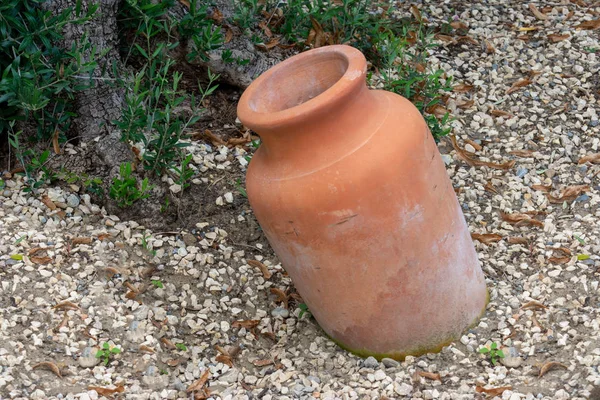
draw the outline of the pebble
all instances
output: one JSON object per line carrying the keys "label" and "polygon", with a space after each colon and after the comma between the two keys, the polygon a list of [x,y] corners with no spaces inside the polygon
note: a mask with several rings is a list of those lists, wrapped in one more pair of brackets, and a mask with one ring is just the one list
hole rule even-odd
{"label": "pebble", "polygon": [[370,356],[363,361],[363,366],[366,368],[370,368],[374,369],[379,367],[379,362],[374,357]]}
{"label": "pebble", "polygon": [[67,196],[66,203],[69,207],[74,208],[78,207],[80,203],[80,198],[75,194],[71,194]]}
{"label": "pebble", "polygon": [[393,359],[389,358],[384,358],[380,361],[388,368],[396,368],[400,366],[400,363],[397,361]]}
{"label": "pebble", "polygon": [[281,307],[277,307],[271,311],[271,315],[274,317],[276,317],[287,318],[289,315],[289,310],[285,308]]}
{"label": "pebble", "polygon": [[515,347],[511,347],[506,348],[505,346],[502,350],[504,355],[505,356],[499,360],[505,366],[511,368],[517,368],[522,365],[523,360],[520,356],[518,351]]}
{"label": "pebble", "polygon": [[79,365],[83,368],[89,368],[93,367],[97,365],[101,362],[101,358],[96,358],[96,355],[99,349],[98,347],[85,347],[82,351],[80,357],[79,355],[78,361]]}

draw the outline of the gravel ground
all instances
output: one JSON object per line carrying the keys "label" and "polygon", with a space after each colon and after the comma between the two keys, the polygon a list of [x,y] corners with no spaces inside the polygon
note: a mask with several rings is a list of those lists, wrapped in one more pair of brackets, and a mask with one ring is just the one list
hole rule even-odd
{"label": "gravel ground", "polygon": [[[583,0],[528,4],[496,0],[474,5],[421,5],[421,13],[431,21],[463,21],[468,27],[456,45],[446,39],[432,59],[464,86],[453,93],[448,105],[456,114],[456,146],[445,140],[439,145],[468,220],[492,296],[486,315],[477,326],[441,352],[403,361],[360,359],[336,347],[322,333],[308,312],[302,315],[290,281],[263,238],[252,246],[235,244],[227,236],[251,217],[245,208],[232,206],[241,194],[227,190],[214,200],[219,207],[232,207],[230,223],[201,220],[191,232],[151,232],[138,224],[108,215],[74,187],[44,188],[36,197],[22,192],[20,179],[8,180],[0,195],[0,399],[88,399],[109,398],[146,399],[206,398],[239,399],[383,399],[404,398],[449,399],[499,398],[506,399],[600,399],[593,387],[600,386],[599,278],[600,249],[598,165],[599,125],[597,112],[599,31],[576,28],[597,27],[600,7],[586,7]],[[217,185],[220,170],[245,170],[243,153],[203,146],[193,147],[200,178],[209,174]],[[505,358],[495,364],[478,350],[494,342],[503,347]],[[97,351],[105,345],[107,357],[96,358]]]}

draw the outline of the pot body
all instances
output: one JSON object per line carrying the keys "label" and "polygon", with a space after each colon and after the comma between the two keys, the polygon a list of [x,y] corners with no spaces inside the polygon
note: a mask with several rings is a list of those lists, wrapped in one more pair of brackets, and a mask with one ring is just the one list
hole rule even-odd
{"label": "pot body", "polygon": [[[484,278],[463,214],[435,143],[420,112],[406,99],[390,92],[368,90],[362,76],[357,83],[352,81],[348,99],[338,103],[328,97],[328,84],[335,93],[335,84],[353,74],[347,63],[337,68],[342,77],[327,80],[317,95],[301,102],[321,101],[330,106],[325,110],[311,110],[317,117],[302,110],[293,124],[277,123],[274,127],[255,125],[259,136],[264,129],[263,144],[252,158],[247,175],[247,192],[252,209],[268,240],[311,312],[325,332],[341,346],[359,355],[402,359],[406,356],[437,350],[457,337],[481,315],[486,306],[487,294]],[[253,117],[240,108],[249,105],[248,98],[241,100],[238,112],[243,123],[252,128]],[[322,52],[337,50],[361,58],[345,46],[317,49]],[[309,59],[312,50],[299,56]],[[265,80],[256,86],[264,90]],[[277,79],[277,74],[264,79]],[[254,103],[254,111],[262,109]]]}

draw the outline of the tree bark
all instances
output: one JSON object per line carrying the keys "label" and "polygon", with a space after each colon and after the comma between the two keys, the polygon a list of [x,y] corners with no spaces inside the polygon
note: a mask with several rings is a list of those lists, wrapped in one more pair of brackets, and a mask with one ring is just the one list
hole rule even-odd
{"label": "tree bark", "polygon": [[[117,13],[120,0],[82,0],[82,10],[87,10],[93,3],[98,3],[99,7],[92,20],[82,25],[70,24],[66,25],[63,33],[64,37],[59,46],[65,49],[70,49],[73,43],[78,43],[85,33],[91,46],[96,48],[95,56],[88,50],[82,55],[89,60],[93,55],[98,65],[93,74],[93,86],[87,90],[76,93],[75,104],[77,116],[73,121],[73,125],[81,141],[94,146],[98,154],[105,164],[110,167],[117,166],[122,162],[132,160],[133,154],[128,145],[120,141],[121,133],[113,125],[111,121],[120,117],[124,99],[124,90],[115,85],[112,63],[116,63],[116,70],[123,68],[117,49],[118,40],[117,19]],[[73,0],[49,0],[41,4],[44,8],[56,13],[75,5]]]}

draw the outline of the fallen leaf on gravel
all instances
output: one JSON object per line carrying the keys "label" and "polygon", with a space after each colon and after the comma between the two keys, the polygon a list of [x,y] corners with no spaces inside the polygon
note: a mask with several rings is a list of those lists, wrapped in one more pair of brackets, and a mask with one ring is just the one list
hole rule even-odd
{"label": "fallen leaf on gravel", "polygon": [[207,369],[198,380],[192,383],[186,390],[187,393],[189,393],[202,390],[204,385],[205,385],[208,380],[210,376],[210,373],[208,369]]}
{"label": "fallen leaf on gravel", "polygon": [[565,40],[570,38],[570,35],[568,34],[549,34],[548,37],[549,40],[555,43],[560,41]]}
{"label": "fallen leaf on gravel", "polygon": [[506,90],[505,94],[510,94],[515,92],[521,88],[531,84],[533,82],[529,79],[525,78],[518,81],[514,82],[510,88]]}
{"label": "fallen leaf on gravel", "polygon": [[215,360],[228,366],[231,368],[233,367],[233,363],[231,359],[231,357],[221,354],[220,354],[216,356]]}
{"label": "fallen leaf on gravel", "polygon": [[54,328],[53,329],[54,332],[57,333],[59,332],[61,328],[67,326],[67,324],[69,320],[69,318],[66,312],[65,311],[63,318],[63,319],[59,325]]}
{"label": "fallen leaf on gravel", "polygon": [[547,307],[538,301],[533,300],[528,302],[522,306],[521,307],[522,310],[540,310],[547,309]]}
{"label": "fallen leaf on gravel", "polygon": [[484,191],[485,190],[492,193],[496,194],[500,193],[498,191],[493,185],[491,181],[488,181],[484,187]]}
{"label": "fallen leaf on gravel", "polygon": [[77,237],[72,239],[72,243],[73,245],[78,244],[91,244],[93,240],[91,237]]}
{"label": "fallen leaf on gravel", "polygon": [[452,90],[454,92],[460,93],[464,93],[472,91],[475,88],[473,87],[475,86],[462,83],[462,84],[455,85]]}
{"label": "fallen leaf on gravel", "polygon": [[88,386],[88,390],[93,390],[97,392],[99,396],[111,396],[116,393],[122,393],[126,390],[125,389],[123,384],[119,384],[114,388],[108,388],[93,386]]}
{"label": "fallen leaf on gravel", "polygon": [[452,37],[448,35],[440,34],[439,33],[434,35],[435,39],[436,39],[449,43],[456,43],[456,40]]}
{"label": "fallen leaf on gravel", "polygon": [[37,253],[41,251],[47,250],[46,248],[40,247],[36,247],[31,249],[28,251],[28,256],[32,256]]}
{"label": "fallen leaf on gravel", "polygon": [[106,239],[112,238],[110,237],[113,236],[109,233],[102,233],[104,234],[99,234],[98,236],[98,240],[103,241]]}
{"label": "fallen leaf on gravel", "polygon": [[523,237],[509,237],[507,240],[509,244],[526,244],[528,243],[528,239]]}
{"label": "fallen leaf on gravel", "polygon": [[64,301],[66,302],[62,302],[54,306],[53,309],[58,310],[64,311],[65,310],[80,310],[80,307],[73,303],[69,301]]}
{"label": "fallen leaf on gravel", "polygon": [[496,242],[502,240],[502,236],[497,234],[483,234],[471,233],[471,238],[485,244],[488,244]]}
{"label": "fallen leaf on gravel", "polygon": [[503,220],[511,224],[516,225],[530,224],[531,225],[542,227],[544,226],[543,222],[537,220],[532,218],[532,216],[527,214],[521,213],[508,214],[501,212],[500,214]]}
{"label": "fallen leaf on gravel", "polygon": [[457,42],[465,42],[473,44],[479,44],[473,37],[466,35],[462,36],[459,36],[456,38]]}
{"label": "fallen leaf on gravel", "polygon": [[266,21],[260,21],[258,25],[263,31],[265,35],[269,38],[271,38],[273,35],[270,29],[267,25]]}
{"label": "fallen leaf on gravel", "polygon": [[141,352],[152,354],[156,353],[155,352],[155,350],[148,346],[144,345],[140,345],[139,350]]}
{"label": "fallen leaf on gravel", "polygon": [[468,164],[472,166],[485,166],[496,169],[506,170],[512,168],[516,162],[513,160],[509,161],[501,164],[489,162],[482,161],[474,157],[468,152],[458,146],[455,135],[450,136],[452,145],[458,156],[464,161]]}
{"label": "fallen leaf on gravel", "polygon": [[481,145],[474,141],[470,139],[465,139],[465,143],[467,143],[471,145],[476,151],[480,151],[484,148]]}
{"label": "fallen leaf on gravel", "polygon": [[243,320],[241,321],[235,321],[230,325],[234,328],[242,328],[242,327],[248,330],[252,329],[259,325],[260,321],[261,320]]}
{"label": "fallen leaf on gravel", "polygon": [[542,333],[544,333],[548,330],[538,321],[535,311],[531,317],[531,319],[536,327],[538,327]]}
{"label": "fallen leaf on gravel", "polygon": [[449,24],[456,30],[468,30],[468,27],[464,22],[460,21],[454,21]]}
{"label": "fallen leaf on gravel", "polygon": [[545,20],[549,17],[543,13],[532,3],[530,3],[529,6],[530,11],[532,12],[537,19],[541,20]]}
{"label": "fallen leaf on gravel", "polygon": [[457,107],[458,107],[462,109],[467,109],[471,108],[474,104],[475,103],[474,100],[468,100],[459,99],[456,103]]}
{"label": "fallen leaf on gravel", "polygon": [[495,53],[495,49],[491,42],[486,39],[484,39],[485,50],[487,54],[491,54]]}
{"label": "fallen leaf on gravel", "polygon": [[536,26],[531,26],[533,27],[519,27],[519,29],[518,30],[522,32],[528,32],[533,31],[541,29],[540,28]]}
{"label": "fallen leaf on gravel", "polygon": [[287,309],[288,307],[288,297],[285,293],[285,292],[280,289],[276,288],[270,288],[270,292],[275,295],[277,296],[277,301],[279,301],[283,303],[285,308]]}
{"label": "fallen leaf on gravel", "polygon": [[548,193],[551,191],[552,187],[552,185],[544,186],[546,185],[532,185],[532,189],[544,192],[544,193]]}
{"label": "fallen leaf on gravel", "polygon": [[430,380],[436,380],[441,381],[441,377],[439,373],[435,373],[419,370],[417,370],[415,374],[419,376]]}
{"label": "fallen leaf on gravel", "polygon": [[417,22],[422,22],[422,16],[419,9],[418,9],[416,5],[411,5],[410,7],[410,11],[415,18]]}
{"label": "fallen leaf on gravel", "polygon": [[560,368],[566,369],[569,368],[565,365],[559,362],[553,361],[552,361],[545,363],[540,369],[539,376],[537,377],[541,377],[544,375],[548,372],[555,369]]}
{"label": "fallen leaf on gravel", "polygon": [[49,370],[59,377],[59,378],[63,378],[60,370],[56,364],[52,362],[42,362],[32,366],[32,369],[40,368],[44,368]]}
{"label": "fallen leaf on gravel", "polygon": [[211,142],[212,144],[216,146],[221,145],[226,145],[226,142],[218,136],[212,133],[209,129],[205,129],[204,134]]}
{"label": "fallen leaf on gravel", "polygon": [[252,364],[258,367],[261,367],[273,364],[275,362],[272,360],[266,359],[264,360],[258,360],[252,361]]}
{"label": "fallen leaf on gravel", "polygon": [[57,209],[57,207],[51,199],[46,195],[45,195],[43,196],[42,197],[42,201],[49,209],[53,211]]}
{"label": "fallen leaf on gravel", "polygon": [[600,153],[596,153],[594,154],[588,155],[581,158],[578,162],[578,164],[583,164],[589,162],[593,163],[595,164],[600,163]]}
{"label": "fallen leaf on gravel", "polygon": [[562,247],[554,249],[553,248],[554,253],[559,255],[552,257],[549,258],[548,261],[555,264],[563,264],[568,263],[571,259],[572,255],[571,251],[568,248]]}
{"label": "fallen leaf on gravel", "polygon": [[532,150],[518,149],[516,150],[510,151],[509,153],[516,156],[525,158],[532,157],[533,153],[533,151]]}
{"label": "fallen leaf on gravel", "polygon": [[478,385],[476,388],[476,392],[479,393],[485,393],[489,397],[493,397],[502,395],[503,392],[507,390],[512,390],[512,386],[510,386],[491,388],[487,389],[483,387]]}
{"label": "fallen leaf on gravel", "polygon": [[514,115],[508,112],[502,110],[496,109],[494,109],[490,111],[490,112],[492,116],[498,117],[513,118],[514,116]]}
{"label": "fallen leaf on gravel", "polygon": [[600,19],[595,19],[597,20],[593,20],[585,21],[580,24],[575,26],[576,29],[587,30],[595,30],[600,28]]}
{"label": "fallen leaf on gravel", "polygon": [[248,260],[247,263],[252,266],[260,269],[265,279],[269,279],[272,275],[270,271],[268,269],[263,263],[256,260]]}
{"label": "fallen leaf on gravel", "polygon": [[549,194],[546,195],[551,203],[559,204],[565,202],[565,201],[570,202],[576,199],[580,194],[584,193],[590,189],[589,185],[573,185],[562,190],[558,198]]}
{"label": "fallen leaf on gravel", "polygon": [[173,343],[172,341],[165,337],[164,337],[160,340],[166,348],[172,350],[176,349],[176,347]]}

